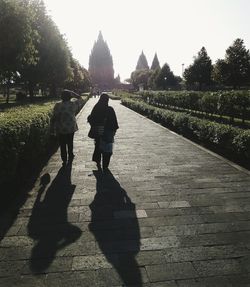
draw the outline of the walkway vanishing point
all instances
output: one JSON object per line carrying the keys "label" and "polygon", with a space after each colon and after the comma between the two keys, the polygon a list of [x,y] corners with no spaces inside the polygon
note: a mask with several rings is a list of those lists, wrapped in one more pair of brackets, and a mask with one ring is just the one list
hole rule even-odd
{"label": "walkway vanishing point", "polygon": [[121,105],[118,101],[109,101],[116,111],[120,127],[117,133],[114,155],[111,161],[110,173],[103,175],[98,172],[91,158],[94,143],[87,136],[89,128],[86,118],[97,99],[92,98],[87,103],[78,116],[79,131],[75,134],[75,159],[72,166],[62,171],[59,151],[55,153],[42,171],[28,198],[20,208],[14,205],[0,219],[0,287],[29,287],[60,286],[115,287],[128,286],[159,287],[250,286],[250,173],[198,146]]}

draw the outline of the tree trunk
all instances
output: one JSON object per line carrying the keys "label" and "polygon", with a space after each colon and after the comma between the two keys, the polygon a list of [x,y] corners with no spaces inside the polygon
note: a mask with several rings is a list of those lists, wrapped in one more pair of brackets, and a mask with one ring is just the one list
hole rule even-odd
{"label": "tree trunk", "polygon": [[3,88],[3,97],[6,98],[7,94],[7,85],[4,85]]}
{"label": "tree trunk", "polygon": [[50,97],[54,97],[53,98],[57,97],[57,91],[55,83],[54,85],[53,83],[50,87],[50,92],[49,93]]}
{"label": "tree trunk", "polygon": [[6,85],[6,103],[9,103],[10,91],[10,78],[8,78]]}
{"label": "tree trunk", "polygon": [[29,82],[28,85],[28,87],[30,99],[33,99],[34,97],[34,84],[31,82]]}
{"label": "tree trunk", "polygon": [[200,81],[199,83],[199,91],[201,91],[202,87],[202,83]]}

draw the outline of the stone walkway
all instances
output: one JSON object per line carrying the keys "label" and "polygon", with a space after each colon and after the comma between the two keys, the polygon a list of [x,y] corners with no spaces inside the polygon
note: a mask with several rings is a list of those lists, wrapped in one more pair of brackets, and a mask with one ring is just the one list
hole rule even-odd
{"label": "stone walkway", "polygon": [[124,107],[117,101],[110,101],[116,111],[120,127],[117,133],[115,148],[110,167],[110,173],[103,175],[97,171],[91,159],[94,144],[87,136],[89,128],[86,118],[97,99],[90,99],[78,116],[79,129],[75,137],[75,159],[72,166],[62,170],[58,151],[54,154],[41,173],[27,200],[20,206],[14,206],[0,218],[0,286],[5,287],[84,286],[113,287],[130,286],[159,287],[250,286],[250,178],[248,172],[197,146],[168,130]]}

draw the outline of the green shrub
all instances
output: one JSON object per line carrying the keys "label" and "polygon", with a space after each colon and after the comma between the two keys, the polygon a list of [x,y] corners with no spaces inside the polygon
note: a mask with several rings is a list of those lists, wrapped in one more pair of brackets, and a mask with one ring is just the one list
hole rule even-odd
{"label": "green shrub", "polygon": [[52,110],[53,104],[44,105],[32,105],[28,107],[21,107],[8,110],[1,114],[0,121],[0,164],[1,162],[0,171],[0,184],[7,182],[15,178],[18,166],[19,166],[22,159],[23,164],[27,164],[27,159],[37,159],[46,148],[49,137],[49,133],[50,115]]}
{"label": "green shrub", "polygon": [[204,92],[182,91],[146,91],[138,93],[143,101],[150,104],[158,107],[175,108],[185,110],[190,110],[198,112],[204,112],[208,114],[214,114],[221,115],[230,117],[232,121],[236,118],[242,119],[243,123],[246,119],[250,119],[250,95],[249,91],[235,91],[213,92]]}
{"label": "green shrub", "polygon": [[248,130],[244,131],[242,131],[235,136],[233,140],[233,146],[235,151],[242,159],[246,160],[250,159],[250,131]]}
{"label": "green shrub", "polygon": [[48,152],[48,149],[51,144],[50,129],[50,120],[55,101],[53,102],[29,105],[8,109],[0,113],[0,186],[18,178],[20,171],[28,170],[32,167],[35,167]]}
{"label": "green shrub", "polygon": [[217,111],[219,95],[215,93],[205,93],[203,97],[200,100],[200,106],[202,111],[208,114],[215,114],[219,113]]}
{"label": "green shrub", "polygon": [[185,135],[188,134],[188,126],[189,116],[185,113],[176,113],[173,120],[173,126],[174,126],[176,131],[181,134]]}

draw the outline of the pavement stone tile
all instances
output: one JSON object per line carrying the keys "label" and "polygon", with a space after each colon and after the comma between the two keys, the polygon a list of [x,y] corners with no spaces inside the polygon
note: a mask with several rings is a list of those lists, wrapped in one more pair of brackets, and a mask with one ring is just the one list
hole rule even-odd
{"label": "pavement stone tile", "polygon": [[118,261],[118,259],[116,255],[111,255],[113,254],[109,255],[109,258],[107,258],[103,255],[98,255],[80,256],[76,256],[73,258],[72,269],[73,270],[95,270],[103,268],[112,268],[112,264],[108,262],[111,261],[111,262]]}
{"label": "pavement stone tile", "polygon": [[227,276],[227,279],[230,283],[232,287],[249,287],[250,285],[250,273],[245,273],[247,274],[231,275]]}
{"label": "pavement stone tile", "polygon": [[232,258],[238,258],[243,256],[247,254],[248,250],[247,252],[245,245],[220,245],[218,246],[200,246],[181,248],[180,247],[176,248],[169,248],[164,250],[166,263],[167,262],[178,262],[193,261],[191,262],[205,260]]}
{"label": "pavement stone tile", "polygon": [[114,217],[115,219],[124,218],[143,218],[147,217],[147,214],[145,210],[138,210],[134,211],[126,210],[122,210],[120,211],[115,211],[114,213]]}
{"label": "pavement stone tile", "polygon": [[13,276],[6,278],[0,278],[0,287],[12,287],[16,286],[21,287],[33,286],[40,287],[48,287],[48,285],[46,283],[46,279],[44,275],[41,276],[37,275],[35,277],[33,276],[23,276],[19,277],[15,276],[16,274],[13,275]]}
{"label": "pavement stone tile", "polygon": [[154,282],[168,280],[186,279],[190,278],[194,278],[198,277],[198,275],[190,262],[187,262],[183,263],[174,263],[170,264],[152,265],[146,266],[147,273],[149,277],[150,282]]}
{"label": "pavement stone tile", "polygon": [[172,201],[168,202],[158,202],[158,203],[161,209],[162,208],[176,208],[187,207],[191,207],[190,203],[187,201]]}
{"label": "pavement stone tile", "polygon": [[5,261],[20,260],[28,260],[30,257],[32,248],[29,246],[24,246],[26,247],[20,246],[17,247],[15,246],[11,247],[5,248],[0,248],[0,262],[3,261],[7,262]]}
{"label": "pavement stone tile", "polygon": [[115,268],[117,269],[100,269],[96,271],[97,273],[97,282],[98,280],[97,286],[100,287],[123,285],[128,286],[139,284],[146,283],[148,282],[148,278],[144,268],[135,268],[125,269],[117,267]]}
{"label": "pavement stone tile", "polygon": [[177,280],[177,283],[179,287],[212,287],[210,286],[217,287],[231,287],[233,286],[229,280],[225,277],[220,277],[218,276],[216,277],[200,278],[188,280]]}
{"label": "pavement stone tile", "polygon": [[22,276],[23,275],[32,274],[38,274],[51,273],[60,272],[71,271],[72,265],[72,257],[63,257],[49,258],[51,257],[43,258],[32,258],[31,256],[31,258],[23,267],[21,271]]}
{"label": "pavement stone tile", "polygon": [[153,283],[151,283],[150,287],[178,287],[178,286],[176,282],[171,280],[172,281],[168,281]]}
{"label": "pavement stone tile", "polygon": [[185,215],[183,216],[192,215],[210,214],[214,213],[207,207],[189,207],[181,208],[177,207],[179,208],[166,208],[156,209],[146,210],[148,215],[148,217],[161,217],[180,216]]}
{"label": "pavement stone tile", "polygon": [[136,261],[138,266],[143,267],[146,265],[155,265],[164,264],[165,262],[164,253],[161,251],[157,251],[153,250],[155,251],[142,251],[138,253],[135,255],[132,253],[125,253],[127,254],[122,253],[118,254],[118,258],[119,262],[120,265],[125,267],[126,265],[127,267],[131,266],[131,263],[132,265],[135,259]]}
{"label": "pavement stone tile", "polygon": [[21,247],[28,246],[32,246],[33,244],[33,240],[30,238],[26,236],[12,236],[10,237],[5,237],[0,243],[0,247],[6,248],[11,247],[16,247],[20,246]]}
{"label": "pavement stone tile", "polygon": [[88,255],[95,254],[97,250],[96,242],[94,241],[89,241],[83,237],[81,237],[81,240],[79,240],[73,244],[66,245],[66,246],[62,248],[57,251],[57,256],[71,256],[84,255]]}
{"label": "pavement stone tile", "polygon": [[249,231],[245,231],[247,232],[230,232],[224,233],[208,234],[204,234],[192,236],[183,236],[179,237],[180,245],[180,246],[184,247],[193,246],[201,246],[199,245],[208,246],[220,245],[229,244],[236,244],[245,243],[249,242],[250,238],[250,234]]}
{"label": "pavement stone tile", "polygon": [[[45,279],[44,277],[45,285],[47,287],[55,286],[62,287],[87,287],[91,286],[95,287],[97,286],[96,273],[95,271],[69,271],[71,272],[66,271],[68,272],[50,273],[46,274]],[[31,286],[36,286],[34,285],[28,285]]]}
{"label": "pavement stone tile", "polygon": [[236,259],[223,259],[221,260],[215,260],[197,261],[193,262],[193,265],[198,274],[202,277],[215,276],[227,275],[236,274],[240,274],[242,273],[242,269],[239,263]]}
{"label": "pavement stone tile", "polygon": [[11,277],[17,274],[20,274],[21,270],[22,270],[26,263],[26,261],[22,260],[17,260],[13,261],[0,261],[0,278],[3,277]]}
{"label": "pavement stone tile", "polygon": [[179,239],[175,236],[169,236],[167,237],[160,237],[156,238],[156,237],[151,238],[147,238],[141,239],[141,243],[140,250],[160,250],[166,248],[174,247],[178,247],[180,243],[179,244]]}
{"label": "pavement stone tile", "polygon": [[155,235],[161,237],[161,236],[178,235],[187,235],[210,234],[215,233],[222,232],[245,231],[249,231],[250,229],[250,222],[248,221],[234,221],[236,222],[226,223],[213,223],[199,224],[191,225],[169,226],[158,226],[154,227],[153,226]]}
{"label": "pavement stone tile", "polygon": [[142,227],[140,228],[140,232],[138,232],[138,228],[131,226],[130,228],[130,226],[125,229],[120,226],[120,227],[109,229],[98,229],[94,231],[95,237],[99,239],[96,241],[111,241],[132,240],[140,240],[140,238],[146,238],[154,236],[153,228],[151,227]]}
{"label": "pavement stone tile", "polygon": [[97,251],[98,252],[102,253],[103,252],[106,254],[115,253],[134,252],[139,252],[140,248],[140,243],[139,239],[136,239],[132,240],[109,241],[98,241],[99,250],[98,248]]}

